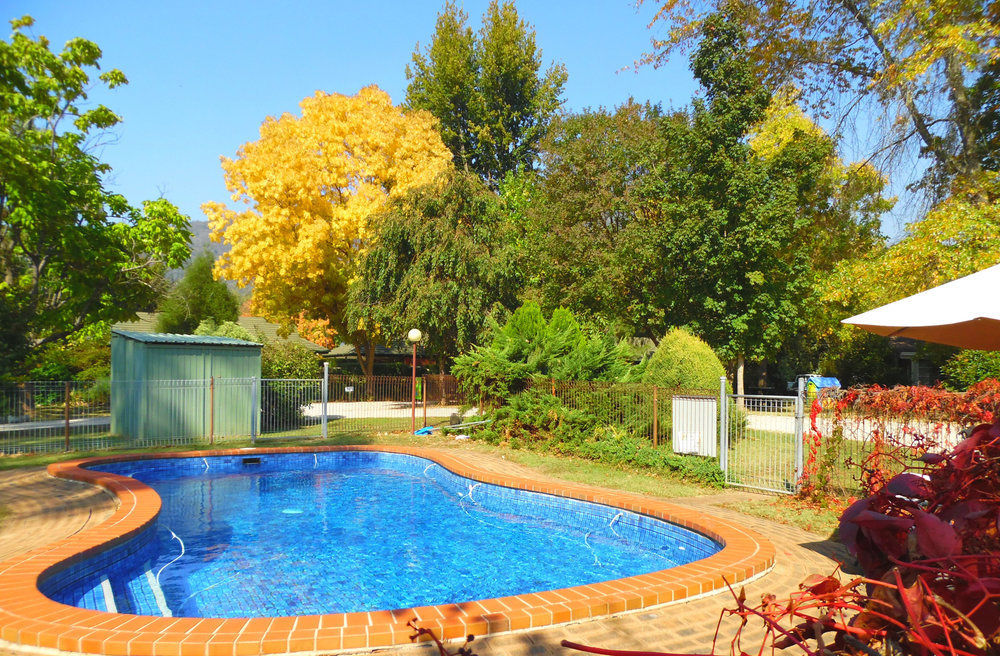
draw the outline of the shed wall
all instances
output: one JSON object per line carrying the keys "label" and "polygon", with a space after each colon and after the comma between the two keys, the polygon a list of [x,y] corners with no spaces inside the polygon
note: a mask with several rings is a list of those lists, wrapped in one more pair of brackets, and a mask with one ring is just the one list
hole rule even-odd
{"label": "shed wall", "polygon": [[140,440],[185,439],[249,435],[256,410],[252,408],[253,386],[260,376],[260,347],[249,346],[162,343],[142,342],[112,334],[112,431],[125,437]]}

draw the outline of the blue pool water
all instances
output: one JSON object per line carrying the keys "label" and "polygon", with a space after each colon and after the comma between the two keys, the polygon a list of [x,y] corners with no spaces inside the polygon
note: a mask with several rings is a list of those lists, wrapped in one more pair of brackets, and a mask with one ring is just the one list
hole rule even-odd
{"label": "blue pool water", "polygon": [[371,451],[147,460],[107,464],[94,468],[135,477],[153,487],[163,499],[163,509],[155,525],[133,540],[55,574],[42,583],[42,591],[59,602],[91,609],[150,615],[218,617],[278,616],[363,611],[451,603],[574,586],[660,570],[709,556],[722,547],[705,536],[659,520],[605,506],[478,483],[455,475],[431,461],[406,455]]}

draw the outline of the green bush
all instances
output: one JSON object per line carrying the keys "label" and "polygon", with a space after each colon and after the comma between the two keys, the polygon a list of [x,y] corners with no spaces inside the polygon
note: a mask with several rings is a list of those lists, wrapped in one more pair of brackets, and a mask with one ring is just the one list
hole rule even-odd
{"label": "green bush", "polygon": [[313,352],[302,346],[284,341],[267,341],[263,346],[261,356],[262,378],[287,379],[314,379],[321,376],[321,358]]}
{"label": "green bush", "polygon": [[39,350],[28,362],[24,377],[29,380],[102,380],[110,377],[110,327],[106,324],[98,324],[87,328],[71,337],[50,344]]}
{"label": "green bush", "polygon": [[[725,376],[725,369],[721,361],[708,344],[683,328],[675,328],[668,331],[647,363],[641,379],[644,383],[661,387],[700,392],[717,397],[719,393],[720,377]],[[669,434],[672,424],[672,402],[668,393],[661,395],[657,414],[661,434]],[[735,406],[729,412],[729,422],[737,434],[741,434],[746,422],[746,412]],[[645,430],[649,432],[652,419],[646,419]],[[732,393],[732,388],[727,381],[726,386],[727,392]],[[645,416],[650,417],[651,411]]]}
{"label": "green bush", "polygon": [[708,344],[683,328],[674,328],[667,332],[660,342],[654,354],[647,364],[641,382],[664,387],[713,392],[718,392],[720,378],[726,374],[723,364]]}
{"label": "green bush", "polygon": [[958,390],[964,390],[981,381],[988,378],[1000,378],[1000,351],[962,350],[947,360],[941,368],[942,373],[948,386]]}
{"label": "green bush", "polygon": [[605,430],[600,438],[573,447],[573,454],[595,460],[619,465],[634,466],[664,472],[678,474],[685,479],[721,488],[725,481],[723,472],[714,458],[675,454],[669,447],[655,447],[645,440],[623,431],[613,429]]}
{"label": "green bush", "polygon": [[612,381],[626,378],[630,370],[628,350],[606,335],[589,334],[568,309],[557,308],[547,322],[537,303],[527,302],[514,312],[503,326],[492,324],[487,327],[488,342],[455,359],[452,370],[467,398],[475,400],[483,407],[496,407],[526,388],[532,378],[551,378],[557,380],[587,380]]}
{"label": "green bush", "polygon": [[226,337],[248,341],[265,342],[266,340],[253,336],[249,331],[233,321],[225,321],[218,325],[213,318],[203,319],[194,332],[195,335],[200,335]]}

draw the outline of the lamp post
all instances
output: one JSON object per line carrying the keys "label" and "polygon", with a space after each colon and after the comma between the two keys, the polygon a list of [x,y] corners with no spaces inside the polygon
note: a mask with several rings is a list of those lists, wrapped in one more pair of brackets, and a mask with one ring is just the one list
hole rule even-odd
{"label": "lamp post", "polygon": [[407,332],[407,339],[411,342],[413,350],[412,353],[412,368],[411,391],[411,434],[415,434],[415,419],[416,397],[416,355],[417,343],[421,340],[423,335],[419,329],[413,328]]}

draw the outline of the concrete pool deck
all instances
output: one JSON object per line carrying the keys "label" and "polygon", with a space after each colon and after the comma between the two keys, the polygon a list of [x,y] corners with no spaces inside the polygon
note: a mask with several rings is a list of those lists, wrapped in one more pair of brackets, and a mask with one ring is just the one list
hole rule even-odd
{"label": "concrete pool deck", "polygon": [[[720,610],[732,603],[727,592],[665,606],[659,605],[614,616],[591,619],[577,615],[575,623],[487,636],[471,627],[478,636],[473,648],[480,656],[501,655],[572,654],[558,644],[564,638],[606,648],[705,653],[709,650]],[[96,488],[45,476],[43,469],[0,472],[0,502],[10,510],[0,527],[0,556],[16,556],[53,540],[69,536],[112,516],[114,507],[109,496]],[[748,496],[744,493],[725,493],[718,496],[668,500],[688,511],[681,514],[703,519],[711,515],[754,529],[770,538],[776,552],[776,568],[747,586],[748,599],[755,600],[765,591],[782,596],[796,589],[799,582],[811,573],[830,573],[836,565],[827,556],[841,554],[835,544],[796,529],[714,507],[720,498],[731,502]],[[457,455],[469,468],[504,478],[528,479],[566,490],[574,490],[602,498],[618,497],[621,493],[557,481],[496,457],[464,451],[459,455],[450,450],[435,452],[449,461]],[[259,653],[244,643],[241,649],[234,647],[236,639],[208,641],[195,649],[196,635],[189,635],[177,644],[188,647],[173,653]],[[166,642],[148,644],[140,640],[129,653],[170,653]],[[67,636],[62,649],[73,651],[90,645],[79,632],[75,637]],[[376,649],[381,653],[406,652],[414,655],[430,648],[425,646]],[[32,648],[14,648],[9,639],[0,653],[31,653]],[[183,620],[173,620],[176,632],[187,628]],[[308,651],[330,652],[320,643]],[[638,497],[653,505],[659,505],[655,499]],[[6,626],[8,636],[11,628],[0,619],[0,631]],[[727,649],[728,637],[718,647]],[[199,619],[185,621],[195,627]],[[61,607],[72,615],[77,610]],[[436,450],[424,449],[420,456]]]}

